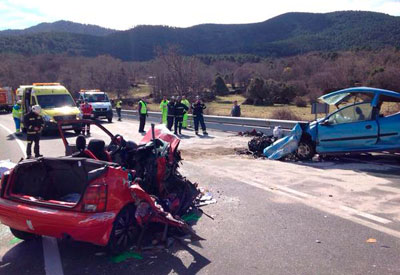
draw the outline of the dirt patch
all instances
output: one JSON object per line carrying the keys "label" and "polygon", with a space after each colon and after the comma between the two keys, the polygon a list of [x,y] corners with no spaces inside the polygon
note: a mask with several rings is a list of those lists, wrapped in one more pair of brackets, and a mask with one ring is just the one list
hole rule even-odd
{"label": "dirt patch", "polygon": [[200,159],[198,158],[205,159],[209,158],[213,159],[219,156],[235,155],[235,148],[228,148],[220,146],[216,146],[218,147],[206,148],[197,148],[183,149],[181,150],[181,154],[184,159]]}

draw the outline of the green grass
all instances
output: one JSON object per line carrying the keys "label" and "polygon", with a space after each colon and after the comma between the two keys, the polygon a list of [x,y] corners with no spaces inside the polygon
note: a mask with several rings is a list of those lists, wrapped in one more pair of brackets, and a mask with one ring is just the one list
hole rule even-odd
{"label": "green grass", "polygon": [[[273,112],[280,109],[284,109],[289,110],[299,117],[303,120],[313,120],[316,116],[311,114],[311,106],[303,107],[298,107],[294,105],[285,105],[277,104],[273,106],[261,106],[245,105],[241,105],[241,109],[242,117],[267,118],[273,118]],[[241,95],[231,95],[227,96],[218,96],[215,101],[207,104],[206,114],[226,116],[230,116],[231,109],[233,105],[233,101],[237,99],[238,104],[242,104],[246,99]]]}
{"label": "green grass", "polygon": [[150,95],[152,91],[152,87],[150,85],[146,84],[139,84],[138,87],[132,88],[128,93],[128,97],[132,97],[136,98],[145,97]]}
{"label": "green grass", "polygon": [[[314,120],[315,115],[311,114],[311,106],[303,107],[297,107],[294,105],[285,105],[277,104],[273,106],[264,106],[242,105],[241,106],[242,117],[265,118],[273,118],[273,112],[280,109],[284,109],[289,110],[292,112],[302,120]],[[217,96],[215,101],[206,103],[207,109],[205,110],[205,114],[211,115],[230,116],[231,109],[233,105],[233,101],[237,100],[239,105],[245,101],[245,97],[241,95],[229,95],[227,96]],[[133,91],[134,97],[149,95],[151,90],[151,87],[147,85],[141,85],[137,91]],[[160,111],[158,103],[148,102],[148,109],[151,111]],[[133,109],[137,109],[137,106],[134,106]]]}

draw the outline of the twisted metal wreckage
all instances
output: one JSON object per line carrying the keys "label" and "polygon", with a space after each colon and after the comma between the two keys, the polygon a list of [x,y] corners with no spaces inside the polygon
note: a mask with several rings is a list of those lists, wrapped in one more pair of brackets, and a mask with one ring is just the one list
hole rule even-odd
{"label": "twisted metal wreckage", "polygon": [[[2,162],[2,172],[0,195],[0,221],[10,227],[11,231],[16,237],[27,240],[42,235],[60,238],[69,238],[107,247],[113,253],[119,253],[133,246],[139,249],[153,242],[155,237],[160,242],[166,244],[172,239],[181,239],[204,240],[195,233],[190,224],[190,220],[195,220],[192,215],[199,215],[203,213],[199,207],[214,202],[211,193],[202,192],[196,183],[191,182],[179,173],[178,168],[182,159],[178,148],[180,140],[162,125],[154,126],[143,138],[139,144],[132,141],[127,141],[120,135],[114,135],[96,121],[60,121],[58,126],[66,151],[66,156],[54,158],[43,158],[22,160],[14,166],[8,162]],[[94,124],[110,137],[110,143],[106,146],[103,139],[91,139],[86,147],[86,137],[78,136],[75,144],[70,144],[65,135],[62,125],[81,124]]]}
{"label": "twisted metal wreckage", "polygon": [[[325,117],[309,123],[298,123],[287,136],[277,140],[270,144],[264,143],[263,155],[270,160],[282,159],[293,156],[300,160],[311,160],[316,153],[323,156],[332,155],[355,154],[375,152],[400,152],[400,145],[398,126],[400,119],[400,113],[397,105],[400,101],[400,94],[396,92],[382,89],[367,87],[353,87],[329,93],[320,97],[319,100],[327,104],[336,106],[337,110],[329,114]],[[253,144],[258,144],[254,140],[249,146]]]}

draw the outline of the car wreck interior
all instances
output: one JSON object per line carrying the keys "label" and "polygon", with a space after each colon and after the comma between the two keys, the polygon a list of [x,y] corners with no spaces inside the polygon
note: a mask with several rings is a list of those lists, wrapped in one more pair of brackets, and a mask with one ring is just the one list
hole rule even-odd
{"label": "car wreck interior", "polygon": [[88,183],[101,174],[98,172],[107,168],[102,163],[83,158],[65,158],[61,159],[49,158],[42,158],[35,160],[27,160],[19,166],[19,171],[15,175],[14,181],[11,187],[11,196],[15,195],[20,196],[28,196],[30,200],[47,201],[51,200],[63,202],[78,203]]}

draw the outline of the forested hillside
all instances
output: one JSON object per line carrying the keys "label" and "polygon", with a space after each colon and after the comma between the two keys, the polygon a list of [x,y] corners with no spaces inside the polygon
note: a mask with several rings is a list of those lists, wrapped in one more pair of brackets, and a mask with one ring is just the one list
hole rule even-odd
{"label": "forested hillside", "polygon": [[162,26],[139,26],[126,31],[114,31],[92,26],[81,32],[75,23],[70,22],[72,28],[67,28],[65,20],[59,27],[46,24],[36,26],[16,34],[10,35],[5,30],[0,37],[0,53],[21,53],[27,55],[54,53],[65,53],[71,55],[93,56],[105,54],[127,61],[144,61],[153,59],[155,55],[155,48],[160,46],[164,48],[169,45],[178,45],[183,55],[254,55],[264,57],[285,57],[315,51],[338,51],[360,49],[366,50],[382,48],[388,46],[398,47],[400,43],[400,18],[378,13],[366,12],[347,11],[322,14],[300,13],[287,13],[260,23],[228,25],[207,24],[194,26],[189,28],[177,28]]}
{"label": "forested hillside", "polygon": [[33,34],[47,32],[60,32],[71,33],[92,35],[99,36],[104,36],[116,32],[116,30],[100,27],[95,25],[75,23],[70,21],[61,20],[51,23],[41,23],[35,26],[20,30],[8,30],[0,31],[0,35],[16,35]]}

